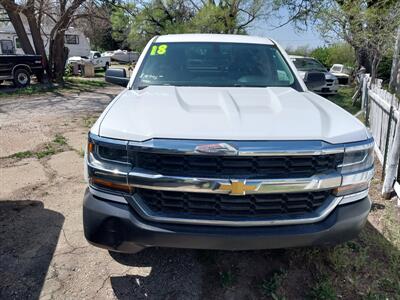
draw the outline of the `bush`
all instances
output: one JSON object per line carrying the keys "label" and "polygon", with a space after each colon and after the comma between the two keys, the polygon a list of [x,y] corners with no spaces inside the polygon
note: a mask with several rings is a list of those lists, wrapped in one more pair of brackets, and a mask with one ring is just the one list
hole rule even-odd
{"label": "bush", "polygon": [[322,63],[329,69],[333,64],[342,64],[349,67],[355,67],[356,58],[355,53],[353,49],[349,44],[345,43],[338,43],[327,47],[319,47],[313,50],[310,55],[318,60]]}

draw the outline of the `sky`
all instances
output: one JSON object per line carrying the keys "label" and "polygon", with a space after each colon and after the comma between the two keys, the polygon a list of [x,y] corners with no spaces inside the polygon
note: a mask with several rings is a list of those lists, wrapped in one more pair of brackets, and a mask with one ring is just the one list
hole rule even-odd
{"label": "sky", "polygon": [[287,19],[287,11],[283,9],[280,11],[281,17],[271,17],[267,20],[262,20],[256,21],[254,25],[249,29],[249,34],[254,35],[268,37],[273,39],[283,46],[285,48],[289,47],[291,48],[295,48],[299,46],[305,46],[307,45],[311,48],[315,48],[321,46],[325,44],[323,40],[320,36],[318,32],[312,26],[305,31],[300,32],[295,30],[293,24],[288,24],[282,27],[274,29],[274,27],[284,23]]}

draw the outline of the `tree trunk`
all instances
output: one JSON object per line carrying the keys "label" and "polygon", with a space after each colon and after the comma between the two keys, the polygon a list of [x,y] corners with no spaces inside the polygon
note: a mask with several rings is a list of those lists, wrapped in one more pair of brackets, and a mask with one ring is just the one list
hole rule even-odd
{"label": "tree trunk", "polygon": [[358,68],[363,67],[366,69],[366,73],[372,73],[372,66],[369,55],[368,54],[368,50],[364,48],[355,47],[355,49],[357,60]]}
{"label": "tree trunk", "polygon": [[381,60],[381,58],[379,54],[377,53],[375,53],[372,60],[371,69],[371,83],[374,83],[376,78],[379,64]]}
{"label": "tree trunk", "polygon": [[27,19],[30,29],[36,53],[37,54],[42,56],[43,62],[43,66],[46,71],[46,79],[52,78],[51,74],[51,70],[49,67],[48,60],[43,40],[41,34],[40,29],[37,25],[36,19],[32,11],[25,9],[23,12]]}
{"label": "tree trunk", "polygon": [[25,54],[35,54],[35,51],[34,51],[30,42],[24,26],[22,22],[21,18],[17,10],[13,8],[11,8],[5,5],[3,5],[3,6],[6,11],[15,30],[22,48]]}
{"label": "tree trunk", "polygon": [[391,71],[391,75],[389,85],[389,91],[396,94],[400,95],[400,26],[397,31],[397,35],[395,44],[394,49],[392,67]]}
{"label": "tree trunk", "polygon": [[68,57],[68,48],[64,47],[64,31],[58,31],[55,36],[50,45],[52,52],[53,77],[53,80],[60,83],[63,82],[63,77],[65,69],[65,64]]}

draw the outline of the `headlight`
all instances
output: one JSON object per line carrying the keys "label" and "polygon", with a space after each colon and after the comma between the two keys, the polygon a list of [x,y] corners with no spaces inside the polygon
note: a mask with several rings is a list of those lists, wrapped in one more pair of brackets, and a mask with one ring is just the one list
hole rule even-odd
{"label": "headlight", "polygon": [[367,190],[374,173],[373,167],[374,163],[374,143],[372,138],[365,143],[359,143],[346,147],[344,155],[343,162],[339,167],[342,174],[342,185],[334,190],[334,194],[337,196],[343,196],[358,193]]}
{"label": "headlight", "polygon": [[98,188],[121,192],[130,193],[131,190],[127,182],[127,174],[130,169],[130,163],[128,162],[127,147],[127,142],[96,137],[90,134],[88,139],[87,156],[88,178],[90,186]]}
{"label": "headlight", "polygon": [[344,158],[341,166],[339,166],[342,174],[352,173],[354,172],[358,172],[372,168],[374,163],[374,144],[372,140],[366,144],[356,145],[357,146],[352,146],[345,148]]}

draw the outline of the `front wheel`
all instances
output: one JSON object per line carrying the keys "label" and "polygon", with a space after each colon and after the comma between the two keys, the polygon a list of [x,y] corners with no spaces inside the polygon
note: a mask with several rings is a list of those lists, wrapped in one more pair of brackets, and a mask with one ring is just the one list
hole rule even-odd
{"label": "front wheel", "polygon": [[13,79],[15,87],[25,87],[29,85],[30,83],[30,75],[28,71],[24,69],[16,69],[14,73],[14,79]]}

